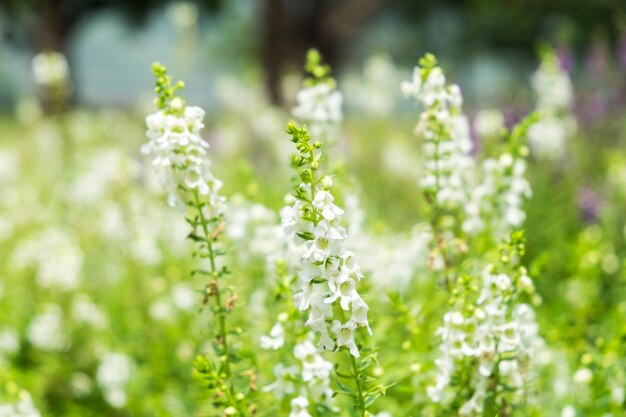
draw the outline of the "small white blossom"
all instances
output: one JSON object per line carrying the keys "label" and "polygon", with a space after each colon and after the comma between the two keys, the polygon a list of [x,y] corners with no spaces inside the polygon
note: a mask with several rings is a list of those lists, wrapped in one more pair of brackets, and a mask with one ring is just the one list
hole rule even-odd
{"label": "small white blossom", "polygon": [[576,121],[572,115],[571,108],[573,101],[573,90],[571,81],[567,72],[561,65],[556,55],[551,52],[544,55],[540,66],[532,77],[532,84],[537,100],[536,110],[540,119],[528,129],[528,141],[532,150],[539,158],[554,159],[562,158],[565,152],[567,139],[576,132]]}
{"label": "small white blossom", "polygon": [[48,304],[44,306],[43,312],[34,317],[27,329],[27,338],[37,348],[48,351],[56,351],[61,350],[67,345],[67,337],[62,325],[63,313],[61,307],[55,304]]}
{"label": "small white blossom", "polygon": [[304,396],[300,396],[291,400],[291,410],[288,417],[312,417],[308,411],[309,403],[308,399]]}
{"label": "small white blossom", "polygon": [[260,344],[261,348],[271,350],[276,350],[282,347],[285,342],[285,338],[284,329],[281,323],[276,323],[271,330],[269,336],[262,335],[260,339]]}
{"label": "small white blossom", "polygon": [[48,86],[61,85],[67,81],[69,77],[69,66],[67,60],[63,54],[59,52],[41,52],[34,57],[32,61],[32,68],[35,79],[36,82],[41,85]]}
{"label": "small white blossom", "polygon": [[96,377],[98,384],[103,391],[105,398],[110,405],[116,408],[121,408],[125,406],[127,400],[126,387],[130,380],[132,373],[132,362],[130,358],[124,354],[111,352],[106,354],[102,359],[96,373]]}

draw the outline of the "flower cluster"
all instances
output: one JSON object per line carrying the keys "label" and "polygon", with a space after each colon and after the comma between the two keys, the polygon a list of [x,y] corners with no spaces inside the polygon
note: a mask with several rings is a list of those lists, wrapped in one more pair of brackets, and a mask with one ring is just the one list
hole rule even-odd
{"label": "flower cluster", "polygon": [[[504,412],[509,406],[518,404],[525,399],[526,387],[532,367],[532,360],[542,341],[538,335],[538,329],[533,310],[528,304],[519,302],[522,298],[534,293],[534,286],[525,269],[517,264],[525,246],[521,233],[514,233],[511,240],[503,250],[500,264],[489,264],[483,271],[479,280],[464,276],[458,280],[452,309],[444,315],[444,322],[437,333],[441,340],[440,355],[436,361],[437,373],[433,384],[428,387],[427,393],[431,400],[444,406],[451,406],[456,395],[462,394],[462,401],[457,411],[462,416],[473,416],[485,412]],[[496,407],[486,411],[485,407]]]}
{"label": "flower cluster", "polygon": [[[310,310],[306,324],[319,335],[319,348],[332,351],[337,347],[346,347],[354,357],[359,357],[359,350],[355,341],[354,333],[357,328],[364,327],[371,332],[367,316],[369,307],[361,297],[356,288],[363,275],[354,254],[346,249],[344,245],[347,235],[345,228],[341,224],[342,209],[335,205],[333,195],[329,192],[332,182],[330,176],[319,176],[318,170],[321,157],[319,150],[322,144],[318,142],[311,143],[311,139],[305,127],[301,128],[291,121],[286,129],[301,154],[292,160],[296,168],[307,167],[300,172],[301,183],[295,191],[293,205],[285,207],[280,214],[284,230],[287,235],[293,235],[296,240],[305,245],[302,268],[298,273],[300,290],[293,298],[299,310]],[[340,313],[337,317],[333,310],[335,304],[339,305]],[[349,320],[344,320],[344,311],[351,311]],[[328,321],[333,322],[329,327]]]}
{"label": "flower cluster", "polygon": [[419,183],[432,199],[432,204],[447,208],[456,208],[463,205],[468,199],[465,174],[473,165],[473,159],[469,154],[472,148],[468,119],[463,115],[461,107],[463,102],[460,88],[455,84],[447,85],[445,77],[434,56],[428,53],[419,62],[419,66],[415,67],[411,81],[403,82],[401,88],[405,96],[414,98],[423,109],[415,129],[417,136],[423,140],[423,152],[426,158],[424,174]]}
{"label": "flower cluster", "polygon": [[271,392],[279,399],[295,394],[298,395],[290,400],[291,410],[290,416],[311,417],[311,407],[333,410],[332,398],[334,393],[330,387],[330,376],[333,370],[333,364],[323,359],[312,341],[313,335],[309,334],[305,340],[295,345],[292,353],[299,362],[299,366],[286,366],[278,363],[274,368],[275,381],[265,387],[264,391]]}
{"label": "flower cluster", "polygon": [[66,83],[69,78],[69,66],[66,58],[62,53],[58,52],[49,51],[37,54],[32,60],[32,70],[37,84],[47,87],[60,86]]}
{"label": "flower cluster", "polygon": [[111,406],[118,408],[123,407],[127,401],[126,387],[131,378],[132,368],[132,363],[130,358],[123,354],[119,353],[107,353],[102,359],[96,373],[96,377],[98,384],[104,393],[104,397]]}
{"label": "flower cluster", "polygon": [[52,288],[67,291],[76,289],[80,283],[83,254],[74,237],[66,230],[54,228],[48,228],[29,239],[21,241],[11,256],[11,263],[17,270],[35,266],[37,282],[42,288]]}
{"label": "flower cluster", "polygon": [[528,131],[529,144],[534,154],[541,158],[557,159],[563,157],[566,147],[566,140],[576,131],[576,121],[570,112],[573,101],[573,90],[571,81],[567,72],[561,65],[555,53],[551,51],[545,51],[542,56],[541,65],[532,77],[532,84],[537,100],[536,111],[541,117]]}
{"label": "flower cluster", "polygon": [[466,233],[473,234],[489,229],[495,238],[500,238],[506,235],[510,230],[521,227],[526,217],[522,206],[525,198],[529,198],[532,194],[529,182],[525,179],[526,163],[524,158],[514,158],[511,153],[505,152],[498,159],[488,158],[482,162],[481,182],[473,190],[472,194],[465,208],[465,218],[463,224],[463,229]]}
{"label": "flower cluster", "polygon": [[341,93],[337,90],[335,80],[330,77],[330,67],[323,63],[321,56],[317,50],[310,50],[307,55],[307,61],[304,69],[311,75],[305,80],[303,88],[298,92],[296,105],[292,110],[292,115],[307,124],[312,135],[321,139],[326,140],[330,139],[328,136],[334,126],[342,120],[342,109],[343,99]]}
{"label": "flower cluster", "polygon": [[153,164],[159,169],[159,179],[168,193],[168,203],[172,206],[185,207],[190,200],[199,199],[207,203],[203,207],[205,217],[212,218],[222,215],[225,208],[224,197],[218,195],[223,183],[212,175],[210,161],[206,156],[209,145],[201,138],[200,133],[203,126],[204,111],[200,107],[187,106],[181,97],[174,96],[174,92],[183,87],[181,82],[172,87],[164,67],[155,63],[153,70],[157,79],[157,106],[159,110],[146,118],[148,143],[142,147],[142,152],[153,156]]}
{"label": "flower cluster", "polygon": [[68,338],[63,326],[63,312],[60,306],[56,304],[46,304],[42,312],[35,316],[30,323],[27,329],[27,336],[29,341],[37,348],[47,351],[57,351],[62,350],[68,346]]}
{"label": "flower cluster", "polygon": [[[208,269],[197,268],[191,273],[210,277],[204,291],[204,305],[210,305],[215,322],[213,334],[213,352],[198,356],[195,363],[196,375],[211,394],[212,406],[224,410],[224,415],[247,415],[255,412],[250,393],[256,390],[253,371],[249,370],[235,373],[232,362],[239,362],[239,357],[231,348],[226,318],[235,306],[237,296],[232,289],[221,287],[220,280],[229,275],[229,270],[224,266],[218,267],[217,258],[225,253],[218,245],[224,228],[225,198],[218,193],[223,184],[212,175],[210,162],[206,155],[208,144],[199,136],[203,125],[204,111],[197,107],[186,106],[185,101],[174,93],[185,86],[181,81],[173,85],[165,67],[154,63],[153,70],[156,80],[157,112],[148,116],[146,120],[149,142],[141,148],[143,152],[154,156],[153,163],[159,170],[160,180],[169,194],[168,199],[169,205],[179,207],[186,212],[185,219],[192,229],[188,237],[198,245],[194,254],[208,262]],[[152,305],[153,317],[168,318],[170,306],[168,301]],[[179,290],[174,302],[186,308],[188,304],[188,292]],[[245,383],[242,377],[245,373],[250,383]]]}
{"label": "flower cluster", "polygon": [[27,391],[20,389],[12,383],[8,383],[6,389],[7,393],[6,398],[0,397],[0,417],[40,417],[41,414],[34,404],[30,395]]}

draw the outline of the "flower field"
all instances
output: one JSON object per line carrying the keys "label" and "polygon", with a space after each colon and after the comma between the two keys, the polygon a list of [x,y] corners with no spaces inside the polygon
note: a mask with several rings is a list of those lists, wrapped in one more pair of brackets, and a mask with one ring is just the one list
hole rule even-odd
{"label": "flower field", "polygon": [[[154,102],[131,109],[69,107],[68,69],[63,56],[41,54],[32,65],[46,100],[42,108],[37,100],[23,101],[14,114],[0,119],[0,416],[261,416],[326,417],[510,416],[623,417],[626,413],[626,127],[623,95],[600,116],[591,117],[581,106],[588,98],[554,51],[545,48],[524,83],[533,105],[517,112],[464,105],[463,88],[432,54],[424,54],[411,69],[392,67],[392,86],[360,78],[343,81],[314,49],[302,58],[305,74],[287,108],[270,105],[257,90],[242,83],[229,86],[220,111],[205,110],[186,98],[194,83],[180,81],[161,64],[154,64]],[[393,113],[378,112],[381,101],[390,100]]]}

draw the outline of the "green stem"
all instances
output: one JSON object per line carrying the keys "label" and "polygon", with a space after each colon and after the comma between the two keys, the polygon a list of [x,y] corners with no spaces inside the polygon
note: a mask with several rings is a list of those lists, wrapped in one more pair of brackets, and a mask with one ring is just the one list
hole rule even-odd
{"label": "green stem", "polygon": [[352,354],[349,351],[348,354],[350,356],[357,392],[358,397],[357,398],[357,405],[359,409],[361,417],[365,415],[365,406],[362,389],[361,384],[359,378],[359,374],[357,365],[356,360]]}
{"label": "green stem", "polygon": [[[360,374],[358,368],[355,357],[347,350],[346,351],[350,359],[352,368],[352,372],[354,379],[357,392],[356,405],[360,416],[364,417],[366,409],[365,405],[365,401],[363,395],[363,389],[359,378]],[[343,309],[339,308],[340,312],[341,321],[345,323],[345,314]]]}
{"label": "green stem", "polygon": [[207,226],[207,222],[202,209],[203,205],[200,201],[197,190],[194,190],[193,193],[200,219],[208,252],[211,269],[211,274],[215,281],[215,296],[219,326],[219,336],[224,350],[225,360],[225,370],[227,378],[231,377],[230,360],[230,355],[227,336],[225,320],[225,316],[221,300],[221,294],[217,278],[218,275],[215,263],[215,254],[213,249],[210,235]]}

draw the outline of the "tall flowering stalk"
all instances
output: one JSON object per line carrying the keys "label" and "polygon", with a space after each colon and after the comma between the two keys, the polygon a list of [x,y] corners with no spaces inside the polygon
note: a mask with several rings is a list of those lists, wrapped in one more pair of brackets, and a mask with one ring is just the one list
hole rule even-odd
{"label": "tall flowering stalk", "polygon": [[234,306],[237,295],[231,290],[223,287],[222,280],[230,273],[226,267],[218,267],[217,258],[225,253],[222,249],[218,248],[224,228],[225,198],[218,193],[223,184],[212,175],[210,161],[207,156],[208,144],[199,136],[203,125],[204,112],[200,107],[187,106],[183,98],[175,94],[185,86],[181,81],[173,85],[165,67],[159,64],[153,64],[153,71],[156,81],[156,105],[158,110],[146,118],[148,143],[142,147],[142,152],[152,156],[161,182],[168,194],[168,204],[185,212],[185,217],[191,228],[189,238],[197,244],[196,256],[208,261],[209,269],[196,269],[191,273],[205,275],[209,280],[204,291],[204,305],[211,305],[216,324],[210,328],[214,329],[214,355],[199,356],[196,361],[196,369],[212,396],[212,404],[226,415],[244,416],[252,414],[254,410],[248,399],[249,393],[255,389],[251,375],[247,387],[242,373],[236,373],[233,368],[237,358],[233,351],[226,320]]}
{"label": "tall flowering stalk", "polygon": [[[431,225],[435,238],[432,256],[435,270],[443,270],[450,296],[450,309],[444,315],[442,325],[437,332],[441,342],[433,383],[427,388],[428,397],[444,411],[464,416],[493,415],[507,416],[525,401],[534,348],[541,344],[531,306],[520,301],[533,293],[534,287],[520,261],[524,251],[523,232],[517,231],[525,219],[522,203],[530,194],[530,187],[524,176],[528,151],[525,145],[527,129],[537,120],[535,115],[528,116],[508,135],[505,150],[498,159],[486,159],[481,173],[471,155],[467,120],[462,113],[460,88],[446,85],[444,76],[433,55],[426,55],[415,70],[413,80],[402,85],[405,95],[413,96],[423,108],[416,130],[423,143],[423,151],[426,157],[425,174],[421,182],[432,209]],[[466,242],[483,245],[476,260],[478,266],[492,258],[480,274],[469,268],[476,262],[465,263],[449,249],[464,248],[456,253],[470,251],[465,246]],[[512,238],[498,250],[492,249],[509,234]],[[477,232],[481,232],[482,242],[469,239]]]}
{"label": "tall flowering stalk", "polygon": [[[292,241],[291,236],[284,235],[285,240],[283,258],[277,264],[276,272],[279,278],[276,300],[283,300],[284,310],[278,317],[278,321],[272,328],[269,335],[260,337],[261,348],[276,350],[281,349],[284,359],[274,367],[275,381],[263,388],[264,391],[272,392],[275,397],[290,407],[290,415],[302,417],[323,415],[329,412],[336,412],[334,396],[334,392],[331,388],[331,378],[334,367],[332,363],[324,359],[314,343],[315,335],[311,329],[301,327],[305,316],[294,303],[293,290],[298,280],[297,271],[300,267],[304,248]],[[330,67],[323,63],[321,56],[316,50],[310,50],[307,55],[305,69],[309,74],[297,96],[297,102],[291,114],[307,122],[310,130],[316,132],[316,137],[325,138],[327,142],[332,140],[342,116],[342,98],[335,81],[330,75]]]}
{"label": "tall flowering stalk", "polygon": [[338,91],[336,81],[331,76],[331,68],[323,62],[321,55],[317,50],[311,49],[307,54],[305,69],[310,76],[304,82],[303,88],[298,92],[296,105],[292,110],[292,115],[297,119],[307,124],[310,133],[318,139],[327,143],[334,139],[332,134],[343,117],[342,110],[343,99],[342,94]]}
{"label": "tall flowering stalk", "polygon": [[[317,347],[321,350],[332,350],[345,348],[348,352],[352,369],[350,374],[337,374],[341,377],[348,377],[354,380],[355,407],[360,415],[365,415],[367,397],[377,393],[365,391],[366,378],[356,360],[361,354],[354,335],[360,327],[371,333],[368,318],[368,306],[357,291],[357,284],[363,276],[355,255],[345,248],[346,230],[341,224],[342,209],[334,204],[334,198],[330,192],[332,177],[319,174],[322,144],[317,141],[313,142],[306,128],[298,126],[291,121],[286,129],[300,154],[292,159],[293,166],[298,169],[301,182],[294,194],[295,200],[292,206],[285,207],[281,214],[285,234],[293,235],[297,242],[306,246],[302,259],[302,267],[298,272],[299,290],[293,297],[298,310],[310,312],[306,323],[317,335]],[[363,360],[372,360],[368,355]]]}
{"label": "tall flowering stalk", "polygon": [[451,309],[444,315],[444,324],[436,331],[441,340],[439,355],[435,363],[437,369],[433,383],[427,389],[428,397],[444,410],[457,412],[460,416],[498,415],[507,417],[515,410],[523,407],[529,391],[528,384],[532,378],[533,360],[537,349],[541,348],[543,341],[538,335],[538,328],[532,307],[523,301],[534,295],[534,285],[519,261],[525,250],[523,232],[513,232],[510,240],[501,247],[496,261],[487,265],[479,277],[465,276],[460,277],[450,300]]}
{"label": "tall flowering stalk", "polygon": [[532,196],[532,190],[528,181],[525,176],[527,168],[527,160],[529,153],[526,143],[526,138],[530,129],[537,123],[538,117],[537,113],[532,113],[516,125],[511,132],[505,131],[505,148],[497,158],[487,158],[482,162],[481,171],[477,172],[470,199],[466,205],[464,211],[463,231],[470,235],[479,235],[491,243],[497,244],[503,239],[507,238],[512,231],[520,229],[523,225],[526,218],[526,214],[523,209],[523,202]]}
{"label": "tall flowering stalk", "polygon": [[539,116],[539,120],[531,126],[528,132],[528,141],[534,154],[539,158],[555,160],[564,157],[567,147],[567,139],[575,133],[577,124],[572,112],[572,108],[574,97],[572,84],[567,70],[563,68],[556,54],[550,49],[545,49],[541,54],[541,63],[531,80],[532,86],[537,100],[536,111]]}
{"label": "tall flowering stalk", "polygon": [[431,217],[430,221],[434,237],[431,258],[432,269],[444,272],[443,281],[449,287],[454,280],[453,268],[455,254],[464,250],[458,238],[460,234],[459,229],[462,209],[468,200],[468,184],[474,165],[474,161],[470,154],[472,146],[470,138],[468,121],[462,111],[462,96],[459,86],[446,84],[445,75],[432,54],[426,54],[415,68],[411,80],[403,83],[401,87],[405,96],[414,98],[422,110],[414,132],[422,142],[422,150],[425,157],[424,170],[420,183],[431,209]]}

